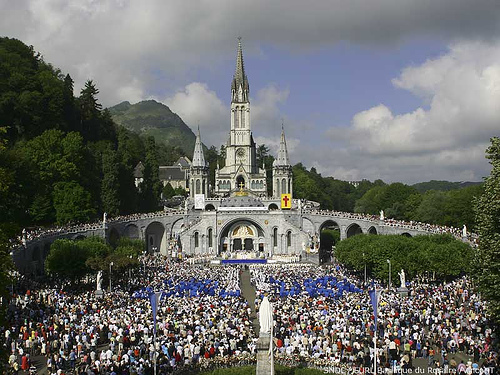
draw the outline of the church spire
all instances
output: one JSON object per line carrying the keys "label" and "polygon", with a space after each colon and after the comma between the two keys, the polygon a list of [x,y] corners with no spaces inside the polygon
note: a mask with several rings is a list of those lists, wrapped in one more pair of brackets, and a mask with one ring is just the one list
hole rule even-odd
{"label": "church spire", "polygon": [[241,40],[241,37],[238,37],[238,47],[237,52],[236,67],[231,87],[232,95],[232,102],[248,102],[249,90],[249,86],[247,77],[245,73],[243,56]]}
{"label": "church spire", "polygon": [[283,124],[282,123],[282,128],[280,144],[278,155],[277,159],[274,161],[273,165],[276,166],[290,166],[290,162],[289,160],[286,142],[284,128]]}
{"label": "church spire", "polygon": [[198,130],[196,138],[194,151],[192,165],[194,167],[198,167],[205,168],[206,166],[201,139],[199,126],[198,125]]}

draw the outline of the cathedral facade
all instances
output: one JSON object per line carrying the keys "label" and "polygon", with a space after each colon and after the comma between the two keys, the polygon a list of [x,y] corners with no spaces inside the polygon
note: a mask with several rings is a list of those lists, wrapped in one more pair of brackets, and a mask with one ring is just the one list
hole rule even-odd
{"label": "cathedral facade", "polygon": [[251,125],[251,109],[249,97],[249,83],[245,71],[241,41],[238,41],[236,67],[231,86],[230,130],[226,146],[225,164],[222,168],[216,167],[214,187],[209,184],[209,170],[203,152],[201,137],[199,129],[197,135],[189,176],[190,195],[185,204],[185,217],[182,225],[175,234],[182,247],[182,251],[190,255],[208,255],[226,257],[245,256],[267,258],[277,255],[300,255],[309,242],[309,235],[303,231],[300,218],[300,202],[293,200],[293,184],[292,167],[289,160],[284,130],[282,126],[279,150],[272,169],[272,193],[268,195],[265,167],[257,164],[256,144],[253,137]]}

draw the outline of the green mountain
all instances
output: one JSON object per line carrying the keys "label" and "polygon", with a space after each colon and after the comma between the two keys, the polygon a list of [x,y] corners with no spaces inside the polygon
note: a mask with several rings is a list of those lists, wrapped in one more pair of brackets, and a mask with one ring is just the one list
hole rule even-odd
{"label": "green mountain", "polygon": [[421,193],[425,193],[425,192],[430,190],[443,191],[447,191],[465,188],[466,187],[475,185],[479,185],[483,182],[454,182],[444,181],[432,180],[427,182],[423,182],[412,185],[415,189]]}
{"label": "green mountain", "polygon": [[172,146],[179,146],[189,157],[193,154],[196,135],[193,132],[178,115],[172,112],[168,106],[153,100],[146,100],[132,105],[127,100],[110,108],[109,109],[113,119],[117,124],[121,125],[130,130],[142,135],[153,136],[157,142]]}

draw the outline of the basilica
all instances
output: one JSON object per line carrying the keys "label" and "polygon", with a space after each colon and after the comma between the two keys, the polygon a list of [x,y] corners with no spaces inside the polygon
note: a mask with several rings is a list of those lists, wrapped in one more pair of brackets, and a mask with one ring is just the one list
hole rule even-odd
{"label": "basilica", "polygon": [[236,67],[231,86],[230,130],[226,146],[225,165],[221,168],[217,165],[214,187],[209,184],[209,169],[204,156],[200,131],[197,134],[194,153],[187,177],[190,194],[185,203],[185,216],[182,226],[176,234],[182,245],[182,251],[190,255],[207,255],[227,257],[235,257],[247,256],[267,259],[276,255],[300,255],[309,241],[309,236],[301,228],[300,217],[301,203],[293,199],[293,184],[292,167],[289,160],[284,130],[282,126],[279,150],[272,169],[272,194],[268,194],[265,167],[257,164],[256,145],[253,137],[251,123],[251,109],[249,97],[249,82],[245,70],[241,41],[239,39],[236,60]]}

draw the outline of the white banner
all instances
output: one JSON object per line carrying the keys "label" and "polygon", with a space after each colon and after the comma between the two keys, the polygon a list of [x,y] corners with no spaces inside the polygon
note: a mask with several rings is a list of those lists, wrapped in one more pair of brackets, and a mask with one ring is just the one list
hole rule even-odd
{"label": "white banner", "polygon": [[195,209],[204,209],[205,205],[205,198],[204,194],[195,194],[194,198],[195,202]]}

